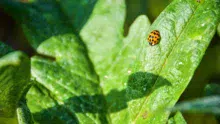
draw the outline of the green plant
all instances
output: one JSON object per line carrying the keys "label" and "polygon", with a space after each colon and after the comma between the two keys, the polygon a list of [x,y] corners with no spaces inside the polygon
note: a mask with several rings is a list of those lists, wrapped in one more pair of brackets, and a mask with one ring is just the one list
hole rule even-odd
{"label": "green plant", "polygon": [[[171,123],[185,123],[180,111],[168,121],[171,112],[169,109],[174,106],[189,83],[216,31],[217,26],[219,22],[220,9],[220,5],[219,1],[213,0],[205,0],[198,2],[195,0],[174,0],[157,18],[151,26],[147,17],[143,15],[138,17],[131,26],[127,37],[123,37],[123,27],[125,19],[125,0],[98,1],[94,0],[89,1],[83,0],[79,2],[66,0],[59,1],[47,0],[36,0],[28,3],[24,3],[5,0],[1,0],[0,5],[9,14],[21,25],[25,35],[32,47],[36,50],[36,54],[30,58],[31,62],[29,64],[29,58],[21,52],[14,52],[5,45],[3,46],[6,50],[0,52],[2,56],[0,63],[1,77],[0,90],[6,89],[4,94],[0,94],[0,98],[2,117],[0,119],[6,123],[5,117],[13,117],[16,109],[19,123],[33,123],[31,118],[37,123],[140,123],[159,124],[168,122]],[[153,30],[160,30],[161,40],[159,44],[155,46],[149,46],[146,40],[148,34]],[[16,99],[10,97],[12,93],[16,93]],[[10,81],[4,81],[5,76],[9,76]],[[27,109],[25,97],[26,97],[29,110]],[[11,87],[23,87],[21,88],[9,88]],[[7,102],[12,100],[16,102]],[[30,81],[32,85],[30,89]],[[177,107],[177,110],[182,110]]]}

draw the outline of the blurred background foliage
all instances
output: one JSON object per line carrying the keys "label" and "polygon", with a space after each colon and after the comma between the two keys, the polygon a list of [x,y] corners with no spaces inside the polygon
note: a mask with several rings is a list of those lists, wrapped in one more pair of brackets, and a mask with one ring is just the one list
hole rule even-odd
{"label": "blurred background foliage", "polygon": [[[124,35],[127,35],[129,27],[138,16],[143,14],[147,15],[151,22],[153,22],[160,13],[172,0],[126,0],[126,19],[124,25]],[[34,54],[34,50],[31,47],[24,35],[22,30],[20,26],[16,24],[16,23],[9,15],[5,13],[1,7],[0,8],[0,19],[1,17],[0,24],[0,40],[5,42],[11,46],[16,50],[21,50],[26,52],[30,56]],[[85,15],[86,11],[89,11],[86,6],[82,6],[83,2],[78,2],[79,5],[66,7],[67,10],[70,7],[74,7],[77,12],[82,11],[81,16],[83,17],[80,17],[80,12],[78,15],[74,15],[77,16],[74,18],[81,18],[79,19],[74,21],[76,26],[79,26],[74,30],[79,30],[80,26],[84,26],[83,25],[78,23],[85,23],[86,19],[87,17],[88,19],[89,13]],[[31,2],[34,0],[20,0],[18,1],[25,2]],[[94,6],[94,2],[90,2],[90,6]],[[63,4],[64,3],[68,2],[68,0],[64,0]],[[73,13],[68,13],[69,15],[73,15]],[[67,21],[73,21],[74,19],[70,20]],[[95,0],[91,0],[89,1],[93,1]],[[70,4],[68,5],[72,5],[74,4]],[[54,20],[55,24],[56,20]],[[67,5],[69,4],[64,4]]]}
{"label": "blurred background foliage", "polygon": [[125,35],[127,34],[128,30],[129,27],[137,16],[139,15],[146,14],[152,23],[163,10],[172,0],[126,0],[126,5],[127,9],[126,14],[125,28]]}
{"label": "blurred background foliage", "polygon": [[[185,91],[182,95],[180,101],[190,100],[196,98],[202,97],[208,94],[209,96],[211,91],[205,91],[209,85],[213,85],[220,84],[220,26],[219,24],[216,34],[213,39],[203,58],[192,79],[189,85]],[[25,52],[30,56],[34,55],[35,53],[34,49],[31,46],[25,37],[23,32],[21,26],[14,21],[9,15],[4,12],[2,8],[0,8],[0,41],[4,41],[7,44],[11,46],[16,50],[21,50]],[[152,24],[157,17],[160,13],[172,0],[126,0],[126,17],[124,27],[124,35],[126,36],[129,28],[137,16],[144,14],[148,16]],[[210,115],[202,114],[184,114],[184,117],[188,123],[213,124],[218,123],[214,116]],[[82,11],[87,8],[77,8],[76,6],[76,11]],[[28,0],[19,0],[22,2],[28,2]],[[219,94],[219,90],[215,90],[218,92]],[[218,122],[220,119],[218,116]],[[72,19],[68,21],[73,21]],[[68,0],[65,1],[68,2]],[[79,16],[81,15],[76,15]],[[86,17],[81,17],[84,18]]]}

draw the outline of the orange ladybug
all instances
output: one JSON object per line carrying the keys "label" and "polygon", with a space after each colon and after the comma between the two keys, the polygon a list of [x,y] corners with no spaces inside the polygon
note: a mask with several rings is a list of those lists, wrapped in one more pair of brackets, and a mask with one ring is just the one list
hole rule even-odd
{"label": "orange ladybug", "polygon": [[148,41],[151,46],[153,46],[159,43],[160,39],[160,32],[158,30],[154,30],[149,34],[148,39]]}

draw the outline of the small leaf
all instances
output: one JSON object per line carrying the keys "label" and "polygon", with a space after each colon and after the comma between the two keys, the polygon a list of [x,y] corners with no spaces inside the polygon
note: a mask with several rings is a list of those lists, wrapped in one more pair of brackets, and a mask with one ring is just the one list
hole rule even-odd
{"label": "small leaf", "polygon": [[205,94],[206,96],[219,95],[220,97],[220,85],[218,84],[213,84],[215,83],[206,85],[205,90]]}
{"label": "small leaf", "polygon": [[0,58],[0,101],[0,105],[2,108],[0,112],[2,117],[12,117],[15,115],[15,111],[19,102],[21,98],[28,89],[29,85],[30,73],[30,63],[29,59],[26,55],[21,52],[12,52]]}
{"label": "small leaf", "polygon": [[8,53],[12,52],[14,50],[12,48],[0,41],[0,57],[1,57],[7,54]]}
{"label": "small leaf", "polygon": [[173,117],[168,120],[168,124],[187,124],[182,114],[180,113],[182,112],[178,112],[173,116],[175,117]]}
{"label": "small leaf", "polygon": [[171,110],[176,111],[188,112],[195,113],[206,113],[220,115],[220,96],[211,96],[207,97],[201,98],[195,100],[184,102],[178,104]]}
{"label": "small leaf", "polygon": [[32,115],[30,112],[29,108],[27,107],[26,102],[25,100],[21,100],[19,103],[19,105],[16,111],[17,111],[17,116],[18,124],[34,124],[33,120]]}

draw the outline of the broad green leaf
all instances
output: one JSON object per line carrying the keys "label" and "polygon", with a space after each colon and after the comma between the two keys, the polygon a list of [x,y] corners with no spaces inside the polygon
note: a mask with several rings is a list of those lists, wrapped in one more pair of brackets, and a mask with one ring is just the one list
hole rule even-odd
{"label": "broad green leaf", "polygon": [[[48,57],[44,58],[45,57],[35,56],[31,59],[31,72],[33,77],[38,83],[33,87],[32,87],[27,96],[28,100],[28,105],[30,109],[33,114],[35,120],[40,123],[103,123],[107,123],[108,118],[105,109],[105,104],[104,99],[101,88],[99,86],[98,77],[95,72],[89,59],[85,47],[81,41],[75,36],[71,34],[62,35],[53,37],[45,41],[38,47],[37,52]],[[53,56],[54,60],[51,59]]]}
{"label": "broad green leaf", "polygon": [[0,58],[0,106],[0,116],[3,117],[3,118],[0,118],[0,121],[4,121],[4,116],[5,117],[8,117],[8,119],[15,117],[16,113],[16,110],[20,100],[25,94],[27,92],[28,88],[30,85],[30,63],[29,59],[26,55],[21,52],[11,52]]}
{"label": "broad green leaf", "polygon": [[[113,123],[128,123],[128,119],[124,118],[128,114],[126,109],[127,107],[126,90],[124,89],[126,85],[127,78],[131,73],[131,66],[135,61],[136,56],[141,50],[137,48],[140,46],[140,41],[145,40],[146,32],[150,24],[148,19],[144,16],[140,16],[134,23],[131,27],[129,33],[127,37],[123,39],[123,34],[122,30],[124,18],[124,1],[120,0],[118,1],[110,2],[98,1],[92,14],[91,17],[80,33],[83,39],[86,43],[88,47],[90,57],[95,64],[95,68],[100,75],[100,82],[107,100],[108,110],[107,110],[110,114],[112,124]],[[114,20],[117,18],[117,21]]]}
{"label": "broad green leaf", "polygon": [[123,40],[123,22],[125,18],[125,4],[124,0],[101,0],[96,3],[96,4],[94,9],[88,21],[83,28],[80,33],[80,35],[85,43],[87,44],[89,52],[89,55],[93,62],[95,66],[97,73],[102,75],[102,73],[106,71],[112,64],[117,56],[117,54],[123,45],[122,38]]}
{"label": "broad green leaf", "polygon": [[173,116],[175,117],[173,117],[168,120],[168,124],[187,124],[184,118],[181,113],[182,112],[178,112]]}
{"label": "broad green leaf", "polygon": [[[49,121],[54,119],[54,118],[62,122],[72,121],[71,120],[71,117],[75,116],[74,113],[70,116],[65,118],[63,116],[61,116],[61,119],[59,119],[55,118],[60,116],[59,115],[65,115],[64,112],[65,114],[66,108],[65,110],[65,105],[59,105],[59,103],[57,103],[57,101],[51,98],[47,97],[47,96],[52,93],[47,91],[43,92],[42,93],[42,88],[39,88],[33,87],[28,95],[29,102],[30,101],[38,101],[40,105],[36,105],[36,103],[29,103],[29,106],[35,106],[30,108],[34,114],[35,120],[37,119],[37,121],[41,122],[46,120],[46,118]],[[128,45],[135,41],[136,46],[140,44],[137,42],[140,38],[140,36],[142,40],[144,36],[145,38],[146,33],[145,31],[148,26],[149,28],[149,23],[146,17],[140,17],[140,18],[137,24],[135,25],[134,26],[133,31],[131,28],[131,32],[132,32],[125,41],[125,45],[126,45],[123,51],[121,52],[125,52],[122,54],[126,54],[132,53],[134,52],[126,50],[130,47],[133,49],[135,49],[135,45],[131,46]],[[82,120],[84,119],[86,124],[87,121],[83,118],[79,116],[82,116],[83,115],[77,114],[76,116],[78,120],[76,120],[83,123]],[[43,101],[39,101],[37,97],[33,98],[32,94],[33,95],[36,96],[40,94],[43,94],[38,98],[44,98],[48,100]],[[129,65],[129,60],[130,59],[134,59],[134,56],[131,54],[129,58],[129,59],[126,58],[124,58],[121,60],[119,61],[124,61],[128,60],[128,63],[128,64],[125,65]],[[100,99],[105,98],[101,95],[103,94],[99,95],[100,93],[99,94],[94,96],[94,99]],[[62,112],[62,113],[58,113],[52,109],[50,108],[55,108]],[[113,92],[109,94],[108,97],[114,96],[114,92]],[[138,31],[139,32],[138,35],[134,34]],[[42,108],[38,107],[42,104],[43,104]],[[112,111],[114,111],[114,108],[116,108],[116,106],[114,106]],[[44,111],[42,113],[42,109],[43,107]],[[68,51],[67,49],[67,51],[71,53],[71,51]],[[30,100],[30,99],[34,99],[35,100]],[[137,39],[135,40],[133,41],[133,39]],[[39,66],[39,70],[41,70],[40,68]],[[50,118],[48,119],[48,117],[52,117]],[[75,121],[74,118],[72,120]],[[73,48],[72,48],[73,50],[75,49]],[[80,65],[79,63],[78,67]],[[39,76],[34,76],[37,77]],[[126,92],[121,92],[124,93]],[[122,101],[125,102],[127,101]],[[64,118],[63,120],[62,117]],[[144,24],[144,28],[143,26]]]}
{"label": "broad green leaf", "polygon": [[[144,40],[146,35],[146,30],[149,28],[150,24],[149,20],[145,17],[147,16],[139,16],[131,26],[127,37],[123,39],[122,44],[123,42],[123,45],[117,55],[117,56],[114,61],[108,69],[103,74],[102,73],[100,78],[101,80],[101,85],[103,85],[104,93],[107,93],[114,88],[114,90],[121,90],[125,88],[128,77],[132,72],[131,69],[132,69],[132,65],[136,62],[135,60],[140,51],[140,49],[138,48],[140,44],[140,41]],[[119,75],[121,76],[116,76],[116,74]],[[119,63],[123,63],[124,64],[119,64]]]}
{"label": "broad green leaf", "polygon": [[[128,114],[126,109],[127,107],[126,92],[125,88],[127,79],[131,72],[131,66],[135,61],[136,56],[141,50],[137,48],[140,46],[140,41],[145,40],[146,32],[149,27],[150,23],[148,19],[144,16],[140,16],[134,23],[131,27],[128,36],[124,39],[122,30],[124,18],[124,1],[120,0],[118,1],[110,1],[106,2],[102,1],[98,1],[92,14],[91,17],[80,33],[83,39],[86,43],[88,47],[90,57],[95,64],[95,68],[100,75],[100,84],[106,97],[108,107],[108,111],[110,114],[112,124],[113,123],[128,123],[128,119],[124,118]],[[114,20],[117,18],[117,21]]]}
{"label": "broad green leaf", "polygon": [[175,111],[177,110],[185,112],[198,113],[207,113],[211,114],[220,115],[220,96],[211,96],[207,97],[201,98],[195,100],[183,102],[176,105],[172,110]]}
{"label": "broad green leaf", "polygon": [[56,35],[70,33],[74,31],[66,17],[62,12],[62,11],[59,5],[56,1],[52,0],[47,1],[39,0],[29,3],[24,3],[13,1],[5,0],[1,0],[0,2],[0,6],[14,18],[17,22],[21,24],[22,27],[25,35],[28,40],[32,46],[36,49],[37,49],[38,45],[42,43],[45,40],[51,37]]}
{"label": "broad green leaf", "polygon": [[[127,118],[128,112],[126,109],[128,105],[127,105],[130,100],[139,98],[139,97],[144,95],[144,94],[137,91],[135,96],[129,97],[131,98],[126,99],[126,88],[125,90],[127,79],[128,83],[136,80],[137,82],[142,80],[143,81],[145,80],[143,76],[147,75],[151,75],[150,74],[139,72],[130,76],[129,75],[133,72],[131,71],[132,67],[132,66],[135,62],[136,55],[140,52],[140,51],[141,50],[136,48],[139,47],[140,43],[139,41],[145,39],[146,34],[146,30],[149,28],[150,24],[149,19],[144,16],[139,16],[135,21],[130,28],[130,30],[128,36],[122,40],[124,45],[118,53],[118,56],[112,64],[112,65],[100,78],[104,94],[106,94],[106,98],[108,106],[108,110],[111,114],[111,122],[114,123],[128,123],[128,119]],[[146,84],[144,88],[152,86],[150,84]],[[144,87],[139,87],[138,91],[139,90],[142,91]],[[131,87],[136,85],[130,84],[132,86]],[[117,64],[119,63],[124,63],[122,64]],[[118,75],[114,75],[114,73],[116,74]],[[121,76],[116,76],[119,75]]]}
{"label": "broad green leaf", "polygon": [[[201,60],[209,43],[215,32],[215,29],[218,23],[219,7],[219,1],[211,0],[207,1],[203,1],[199,3],[195,1],[181,0],[174,0],[160,15],[152,25],[148,32],[156,29],[160,31],[161,38],[160,44],[154,47],[148,46],[144,51],[146,54],[144,63],[147,63],[143,66],[146,71],[162,77],[158,77],[152,82],[156,82],[155,83],[152,89],[152,93],[146,98],[140,99],[143,100],[141,107],[137,106],[139,109],[133,119],[133,122],[140,123],[144,122],[151,123],[162,123],[166,122],[169,112],[165,111],[161,111],[161,109],[174,106],[180,96],[188,84]],[[149,116],[145,119],[141,117],[142,113],[146,113],[147,112]],[[165,84],[164,78],[170,82]]]}
{"label": "broad green leaf", "polygon": [[[219,8],[219,1],[212,0],[199,2],[186,0],[174,0],[160,15],[152,25],[148,31],[146,28],[143,34],[148,34],[153,30],[160,30],[161,40],[159,44],[155,46],[150,46],[146,41],[147,35],[138,41],[139,45],[136,49],[131,52],[135,54],[135,59],[130,61],[131,65],[128,66],[122,62],[116,60],[124,57],[128,57],[126,53],[125,56],[121,55],[120,50],[116,50],[121,48],[123,42],[113,42],[118,40],[111,39],[111,43],[108,38],[104,36],[110,36],[112,37],[110,31],[107,33],[103,30],[96,34],[94,34],[96,28],[100,29],[94,21],[100,19],[99,13],[93,13],[91,20],[89,20],[83,29],[81,35],[88,46],[90,53],[90,57],[97,66],[96,67],[97,71],[100,76],[101,85],[105,94],[116,93],[115,98],[111,97],[113,100],[123,96],[123,93],[126,92],[126,100],[129,101],[128,104],[119,104],[116,111],[120,111],[122,107],[125,112],[113,113],[118,116],[112,117],[111,116],[112,122],[147,123],[165,123],[169,115],[169,112],[161,110],[171,106],[172,108],[188,84],[201,60],[210,41],[213,36],[218,22]],[[130,75],[127,79],[120,74],[124,71],[124,75],[130,73]],[[107,96],[108,107],[112,107]],[[113,101],[113,106],[117,106]],[[122,92],[122,96],[118,94]]]}
{"label": "broad green leaf", "polygon": [[[58,57],[51,56],[45,55],[42,51],[38,52],[46,58],[36,57],[32,58],[32,74],[35,79],[36,77],[36,85],[33,86],[27,96],[28,100],[28,104],[33,114],[35,120],[40,123],[47,123],[51,122],[62,123],[77,123],[79,122],[84,123],[89,122],[98,123],[107,121],[105,113],[103,109],[104,104],[105,103],[101,104],[104,100],[103,96],[100,90],[97,90],[98,86],[98,79],[89,60],[87,56],[87,52],[82,42],[75,41],[78,43],[66,44],[70,41],[74,41],[78,38],[73,38],[65,39],[66,45],[71,47],[67,50],[64,45],[57,54],[64,52],[62,57],[64,57],[63,59],[57,60]],[[26,35],[27,35],[28,39],[35,48],[45,40],[52,36],[53,36],[70,32],[73,32],[71,26],[68,22],[70,22],[61,12],[57,2],[51,1],[43,1],[39,0],[31,3],[32,4],[25,4],[16,2],[4,1],[3,0],[2,4],[7,11],[22,24]],[[51,91],[50,87],[51,83],[53,84],[57,81],[55,76],[54,82],[50,81],[47,85],[48,78],[39,76],[40,75],[48,75],[47,72],[51,72],[58,71],[57,77],[62,77],[59,81],[71,84],[71,88],[63,87],[58,85],[54,85],[55,89],[60,89],[59,94],[62,90],[62,94],[60,94],[59,99],[54,97],[56,96],[50,94],[57,94],[56,90]],[[66,53],[73,54],[75,51],[77,56],[70,58],[65,57]],[[58,39],[60,44],[57,46],[62,46],[63,37],[61,35]],[[54,47],[51,51],[57,52],[56,43],[58,42],[54,42]],[[59,64],[55,64],[54,66],[49,66],[54,64],[53,58],[60,62]],[[24,12],[17,11],[13,11],[12,7],[18,10],[23,10]],[[60,97],[64,95],[65,96],[60,101]],[[66,90],[66,89],[71,90],[65,94]],[[16,18],[19,14],[22,18]],[[46,64],[45,70],[42,70]],[[45,60],[45,61],[41,63],[41,60]],[[66,73],[62,73],[65,69]],[[73,81],[71,77],[75,77]],[[69,80],[71,82],[64,82]],[[39,72],[36,75],[35,72]],[[51,41],[49,39],[48,43]],[[48,62],[47,60],[52,60]],[[42,99],[42,101],[38,101]],[[89,102],[93,102],[92,104]]]}

